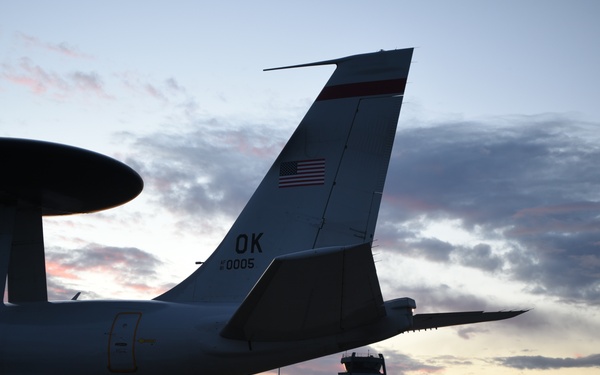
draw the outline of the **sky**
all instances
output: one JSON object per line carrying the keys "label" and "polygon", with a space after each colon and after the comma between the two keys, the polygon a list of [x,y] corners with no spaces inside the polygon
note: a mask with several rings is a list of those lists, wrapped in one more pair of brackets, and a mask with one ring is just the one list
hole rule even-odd
{"label": "sky", "polygon": [[[383,353],[390,375],[445,374],[594,374],[600,367],[600,74],[600,3],[593,1],[304,1],[300,2],[262,1],[245,2],[155,1],[0,1],[0,136],[37,139],[68,144],[109,155],[130,165],[144,178],[145,188],[140,196],[124,206],[93,214],[44,218],[49,299],[67,299],[82,291],[81,299],[150,299],[180,282],[216,247],[334,69],[329,66],[266,72],[266,68],[318,61],[384,49],[415,48],[376,232],[375,260],[384,298],[411,297],[417,301],[416,313],[471,310],[533,309],[512,320],[404,334],[356,351],[360,353]],[[339,372],[341,353],[280,369],[286,375],[325,375]]]}

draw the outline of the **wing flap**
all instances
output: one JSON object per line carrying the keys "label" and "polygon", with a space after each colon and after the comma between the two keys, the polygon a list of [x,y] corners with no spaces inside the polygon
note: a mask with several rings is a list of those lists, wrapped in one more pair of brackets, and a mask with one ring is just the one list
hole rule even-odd
{"label": "wing flap", "polygon": [[514,311],[486,312],[480,311],[458,312],[418,314],[413,316],[413,325],[410,330],[417,331],[415,330],[430,329],[458,325],[494,321],[508,319],[519,315],[528,311],[529,310],[516,310]]}
{"label": "wing flap", "polygon": [[299,252],[275,258],[268,268],[234,314],[220,334],[224,337],[241,340],[264,341],[294,340],[334,334],[366,324],[380,318],[386,314],[369,243],[347,247],[330,247]]}

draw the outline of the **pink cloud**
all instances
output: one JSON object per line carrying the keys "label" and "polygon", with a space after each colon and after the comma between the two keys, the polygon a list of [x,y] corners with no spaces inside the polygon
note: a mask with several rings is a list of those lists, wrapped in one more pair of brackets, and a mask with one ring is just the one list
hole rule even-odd
{"label": "pink cloud", "polygon": [[99,75],[93,72],[88,73],[77,71],[72,73],[62,74],[45,70],[38,65],[34,65],[29,58],[22,58],[17,68],[7,64],[3,64],[4,71],[1,76],[6,80],[20,86],[25,87],[35,94],[39,95],[50,94],[59,99],[83,93],[92,94],[99,97],[108,99],[113,98],[105,92],[102,81]]}
{"label": "pink cloud", "polygon": [[46,271],[49,276],[54,277],[58,277],[66,279],[77,280],[81,278],[74,274],[72,267],[66,266],[58,262],[47,260],[46,263]]}
{"label": "pink cloud", "polygon": [[[47,271],[49,282],[56,290],[51,291],[54,296],[64,297],[73,294],[73,290],[83,290],[94,293],[95,286],[89,284],[90,276],[102,275],[105,283],[120,288],[117,294],[108,296],[96,295],[102,298],[113,298],[120,296],[128,298],[132,296],[153,296],[161,294],[172,286],[161,281],[158,277],[156,270],[161,264],[160,260],[151,254],[136,248],[119,248],[90,244],[80,249],[71,249],[67,251],[49,251],[46,258]],[[62,290],[63,284],[68,285],[68,289]]]}
{"label": "pink cloud", "polygon": [[42,94],[47,92],[49,88],[53,88],[56,90],[63,91],[67,89],[68,83],[56,73],[50,73],[38,66],[34,66],[28,58],[22,58],[17,69],[5,64],[3,76],[5,79],[18,85],[27,87],[36,94]]}

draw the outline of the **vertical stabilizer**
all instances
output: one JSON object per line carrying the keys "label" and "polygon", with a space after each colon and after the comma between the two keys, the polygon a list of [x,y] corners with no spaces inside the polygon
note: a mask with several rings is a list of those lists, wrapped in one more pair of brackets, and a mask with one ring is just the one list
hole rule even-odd
{"label": "vertical stabilizer", "polygon": [[372,241],[382,193],[413,50],[406,49],[358,55],[317,63],[299,65],[293,67],[329,64],[336,64],[337,68],[276,160],[252,197],[218,248],[200,268],[180,284],[156,299],[172,301],[208,301],[239,302],[244,298],[273,259],[281,255],[319,247],[353,245]]}

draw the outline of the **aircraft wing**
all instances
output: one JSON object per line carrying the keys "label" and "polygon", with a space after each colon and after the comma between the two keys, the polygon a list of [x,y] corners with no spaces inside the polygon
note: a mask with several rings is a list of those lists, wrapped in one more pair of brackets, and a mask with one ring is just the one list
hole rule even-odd
{"label": "aircraft wing", "polygon": [[370,323],[386,315],[369,242],[355,246],[321,248],[289,254],[275,258],[221,332],[222,337],[250,341],[272,341],[295,340],[334,334]]}
{"label": "aircraft wing", "polygon": [[434,313],[418,314],[413,316],[413,325],[410,329],[414,331],[425,329],[431,329],[449,326],[501,320],[511,318],[526,312],[529,310],[516,310],[514,311],[488,312],[478,311],[460,312],[438,313]]}

